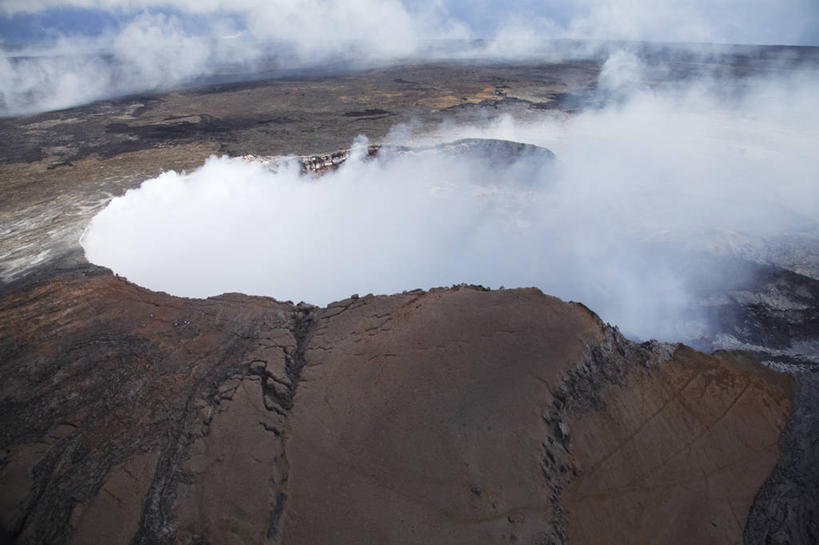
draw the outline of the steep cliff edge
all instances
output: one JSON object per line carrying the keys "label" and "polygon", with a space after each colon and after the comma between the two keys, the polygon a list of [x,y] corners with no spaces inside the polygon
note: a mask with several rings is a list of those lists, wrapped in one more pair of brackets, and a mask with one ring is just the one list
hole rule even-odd
{"label": "steep cliff edge", "polygon": [[145,290],[93,267],[15,289],[0,300],[0,408],[2,451],[0,521],[17,543],[563,543],[685,542],[734,543],[741,540],[750,505],[779,458],[778,440],[792,412],[792,381],[736,354],[704,355],[679,345],[632,344],[581,305],[563,302],[532,289],[489,291],[466,287],[344,300],[322,309],[236,294],[191,301]]}

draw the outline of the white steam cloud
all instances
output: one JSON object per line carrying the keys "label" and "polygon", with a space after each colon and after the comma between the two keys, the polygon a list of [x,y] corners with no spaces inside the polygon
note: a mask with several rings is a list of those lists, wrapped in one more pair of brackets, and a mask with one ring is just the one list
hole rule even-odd
{"label": "white steam cloud", "polygon": [[0,56],[0,115],[13,115],[65,108],[112,96],[149,90],[169,89],[218,70],[249,70],[262,56],[258,45],[241,39],[234,27],[217,25],[210,36],[188,32],[178,17],[146,12],[136,17],[116,33],[109,32],[95,38],[77,37],[63,37],[51,46],[32,46]]}
{"label": "white steam cloud", "polygon": [[[709,272],[686,261],[687,250],[713,251],[768,240],[793,229],[819,234],[819,162],[816,157],[819,128],[819,86],[815,77],[795,76],[784,81],[755,81],[744,90],[700,83],[681,90],[654,91],[610,77],[614,90],[632,89],[614,105],[568,118],[555,115],[524,123],[508,117],[477,127],[444,127],[435,136],[416,137],[412,143],[422,145],[468,137],[499,138],[549,147],[558,157],[553,164],[525,154],[506,168],[490,168],[476,156],[429,151],[406,155],[386,153],[371,161],[356,152],[340,169],[318,178],[302,178],[295,163],[272,171],[261,162],[214,156],[191,174],[168,172],[115,200],[93,220],[82,241],[89,261],[107,266],[141,285],[179,295],[200,297],[235,291],[324,304],[357,293],[386,293],[466,282],[495,287],[537,286],[545,292],[583,302],[628,333],[642,338],[691,339],[701,334],[702,321],[691,305],[697,285]],[[611,63],[632,67],[632,59],[616,56]],[[399,126],[393,134],[406,136],[408,128]],[[729,287],[731,278],[714,278]]]}
{"label": "white steam cloud", "polygon": [[[436,58],[539,59],[566,54],[564,39],[763,44],[819,44],[819,7],[815,0],[784,0],[754,3],[752,7],[738,0],[700,0],[689,2],[666,0],[574,0],[562,3],[521,0],[511,10],[508,3],[488,1],[440,0],[403,1],[395,0],[136,0],[6,0],[0,3],[0,17],[28,14],[69,7],[111,14],[119,23],[98,36],[66,34],[50,45],[20,50],[6,49],[0,57],[0,116],[27,114],[77,105],[112,96],[174,88],[207,76],[246,74],[341,63],[354,68],[401,61]],[[587,43],[585,54],[601,46]]]}
{"label": "white steam cloud", "polygon": [[[145,11],[126,19],[122,28],[105,30],[100,36],[62,35],[55,43],[0,50],[0,116],[19,115],[69,107],[109,97],[139,92],[173,89],[209,76],[232,77],[343,63],[345,68],[359,68],[392,62],[416,54],[424,44],[439,38],[466,39],[470,34],[463,25],[432,10],[415,10],[411,15],[398,0],[313,0],[272,2],[249,1],[230,4],[189,2],[79,3],[82,7],[126,10],[144,7]],[[4,5],[6,12],[37,11],[38,4]],[[176,7],[184,11],[172,14],[150,11],[150,7]],[[49,2],[39,8],[71,4]]]}

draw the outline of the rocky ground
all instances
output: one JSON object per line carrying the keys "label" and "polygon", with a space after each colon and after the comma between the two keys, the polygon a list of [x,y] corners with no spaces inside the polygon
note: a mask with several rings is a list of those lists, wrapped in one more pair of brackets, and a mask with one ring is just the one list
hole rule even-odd
{"label": "rocky ground", "polygon": [[565,116],[593,91],[599,63],[579,62],[562,65],[510,66],[422,65],[353,74],[225,85],[154,96],[126,98],[59,112],[0,121],[0,463],[0,520],[5,541],[19,543],[654,543],[815,543],[819,536],[817,452],[819,284],[801,239],[767,259],[740,254],[748,281],[728,294],[704,288],[700,298],[713,324],[696,348],[749,350],[769,367],[740,352],[699,353],[682,345],[630,342],[580,304],[561,302],[532,289],[491,291],[467,287],[349,299],[321,308],[235,294],[196,301],[145,290],[85,261],[77,241],[86,224],[109,200],[164,169],[193,169],[212,153],[265,156],[301,153],[316,164],[326,164],[360,132],[379,142],[393,124],[414,119],[433,127],[443,119],[474,120],[509,112],[524,117],[551,109]]}
{"label": "rocky ground", "polygon": [[443,540],[449,543],[574,543],[675,541],[684,534],[708,543],[734,543],[742,533],[753,499],[780,457],[779,438],[793,409],[793,381],[737,353],[706,356],[679,345],[631,344],[582,305],[564,303],[532,289],[487,291],[471,287],[348,299],[322,309],[239,295],[189,301],[142,289],[91,266],[7,295],[0,313],[2,369],[3,526],[18,543],[420,543]]}

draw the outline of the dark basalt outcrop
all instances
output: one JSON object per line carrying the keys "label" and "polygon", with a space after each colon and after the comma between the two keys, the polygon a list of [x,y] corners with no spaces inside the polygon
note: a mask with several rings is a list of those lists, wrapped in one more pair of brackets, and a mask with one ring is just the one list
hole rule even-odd
{"label": "dark basalt outcrop", "polygon": [[738,354],[703,355],[680,345],[630,343],[581,305],[562,302],[533,289],[488,291],[468,286],[387,296],[353,298],[321,308],[235,294],[193,301],[144,290],[101,269],[87,268],[24,286],[5,296],[0,303],[2,456],[0,516],[5,529],[17,543],[571,543],[683,541],[734,543],[740,539],[752,501],[779,459],[778,441],[792,407],[792,380]]}
{"label": "dark basalt outcrop", "polygon": [[744,535],[744,542],[750,544],[806,544],[819,542],[819,469],[819,372],[803,372],[799,377],[794,412],[781,440],[782,454],[774,472],[759,492],[749,516]]}
{"label": "dark basalt outcrop", "polygon": [[[386,160],[403,155],[437,154],[445,157],[449,160],[458,159],[465,159],[480,168],[500,169],[524,165],[533,170],[549,164],[555,159],[554,153],[549,149],[534,145],[495,139],[469,138],[427,147],[415,147],[391,145],[368,145],[366,149],[366,158],[380,157]],[[338,168],[348,160],[351,150],[340,150],[329,154],[298,157],[302,173],[320,175]],[[276,162],[283,158],[269,158],[261,160]]]}

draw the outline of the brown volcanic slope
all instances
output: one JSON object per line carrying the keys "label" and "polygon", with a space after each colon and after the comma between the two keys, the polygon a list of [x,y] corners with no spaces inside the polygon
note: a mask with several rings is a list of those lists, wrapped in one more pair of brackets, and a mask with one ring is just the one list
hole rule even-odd
{"label": "brown volcanic slope", "polygon": [[3,467],[0,476],[2,525],[20,543],[561,543],[566,536],[569,543],[739,542],[753,498],[779,459],[777,443],[791,411],[792,381],[736,354],[707,356],[682,346],[629,342],[580,304],[565,303],[533,289],[486,291],[471,287],[348,299],[321,309],[236,294],[191,301],[149,291],[91,267],[8,294],[0,305]]}

